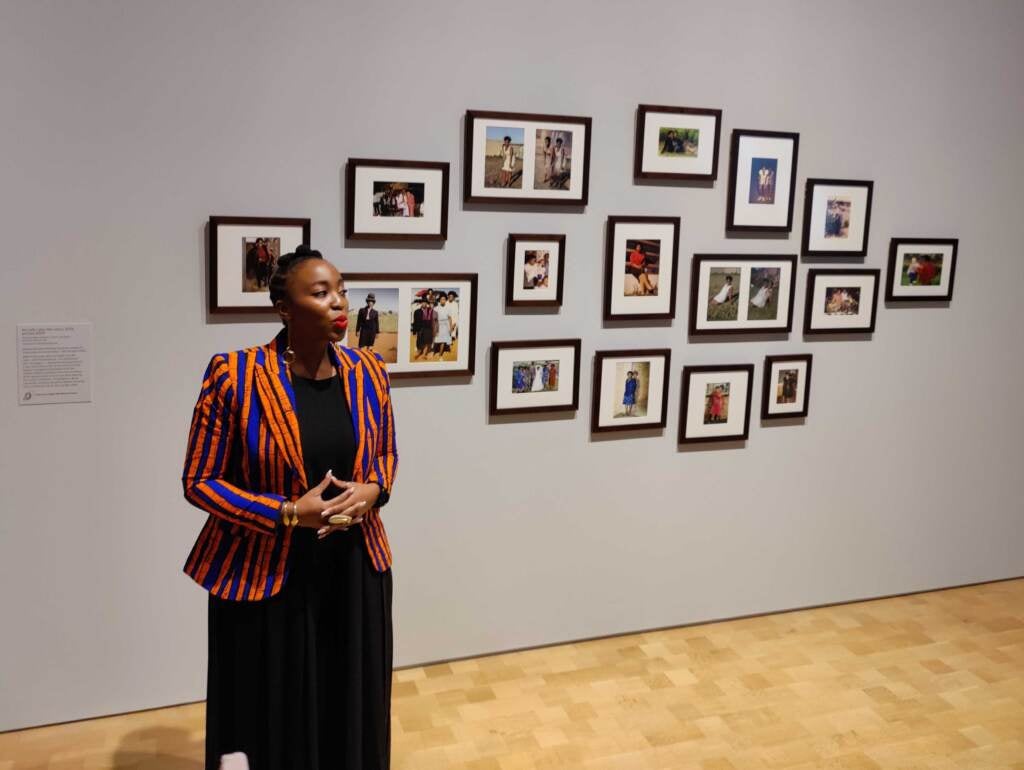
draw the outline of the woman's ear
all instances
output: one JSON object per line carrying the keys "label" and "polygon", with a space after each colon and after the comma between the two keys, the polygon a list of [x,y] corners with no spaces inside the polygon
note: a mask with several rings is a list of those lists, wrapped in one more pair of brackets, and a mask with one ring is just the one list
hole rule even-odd
{"label": "woman's ear", "polygon": [[282,322],[286,324],[289,319],[290,313],[284,301],[280,299],[276,301],[274,306]]}

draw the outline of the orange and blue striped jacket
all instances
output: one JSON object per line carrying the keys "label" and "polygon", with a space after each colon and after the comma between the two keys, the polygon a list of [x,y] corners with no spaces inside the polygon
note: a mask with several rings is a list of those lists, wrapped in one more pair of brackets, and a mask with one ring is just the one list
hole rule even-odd
{"label": "orange and blue striped jacket", "polygon": [[[284,330],[266,345],[213,356],[207,368],[191,423],[182,481],[186,500],[209,514],[185,564],[183,571],[212,594],[223,599],[253,601],[278,594],[289,574],[288,556],[293,528],[283,526],[279,516],[282,500],[299,498],[310,487],[305,473],[290,373],[283,360]],[[356,446],[353,481],[379,484],[382,502],[388,500],[394,480],[398,461],[388,375],[379,354],[330,344],[328,352],[342,381],[352,417]],[[373,508],[360,525],[367,551],[375,570],[383,572],[391,566],[392,556],[378,507]]]}

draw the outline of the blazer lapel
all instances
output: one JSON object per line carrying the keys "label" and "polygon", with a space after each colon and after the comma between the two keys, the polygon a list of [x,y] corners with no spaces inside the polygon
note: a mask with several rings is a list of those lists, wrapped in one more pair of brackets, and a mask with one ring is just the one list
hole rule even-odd
{"label": "blazer lapel", "polygon": [[295,396],[288,369],[283,360],[284,337],[286,333],[283,329],[264,349],[264,364],[255,366],[255,378],[256,390],[270,432],[279,450],[298,477],[304,490],[309,487],[306,479],[297,419],[295,412]]}
{"label": "blazer lapel", "polygon": [[362,424],[363,374],[359,367],[361,362],[356,353],[353,361],[353,353],[342,347],[330,346],[329,353],[333,358],[343,385],[345,395],[349,408],[356,445],[353,472],[353,480],[359,482],[363,477],[363,464],[366,440],[366,432]]}

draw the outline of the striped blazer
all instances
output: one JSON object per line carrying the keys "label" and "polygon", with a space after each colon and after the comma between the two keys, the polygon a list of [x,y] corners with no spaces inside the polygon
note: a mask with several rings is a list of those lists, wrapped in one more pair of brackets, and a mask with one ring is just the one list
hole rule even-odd
{"label": "striped blazer", "polygon": [[[280,519],[281,501],[298,499],[311,485],[306,478],[290,373],[282,358],[286,339],[284,330],[266,345],[213,356],[206,371],[199,397],[193,413],[182,480],[186,500],[209,514],[185,564],[184,571],[210,593],[223,599],[256,601],[278,594],[289,574],[288,558],[293,528],[283,526]],[[368,512],[360,525],[368,555],[375,569],[382,572],[390,568],[393,559],[378,509],[388,498],[396,474],[397,454],[388,376],[378,353],[330,345],[329,354],[342,380],[353,423],[356,446],[353,481],[379,484],[382,491],[377,507]]]}

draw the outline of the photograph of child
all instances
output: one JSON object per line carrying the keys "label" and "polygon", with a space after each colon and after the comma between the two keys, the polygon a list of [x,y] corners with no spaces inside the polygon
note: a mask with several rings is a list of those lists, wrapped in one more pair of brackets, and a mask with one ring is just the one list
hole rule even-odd
{"label": "photograph of child", "polygon": [[779,161],[775,158],[768,158],[752,157],[748,202],[752,204],[774,204],[775,200],[777,166]]}
{"label": "photograph of child", "polygon": [[397,182],[375,181],[373,185],[373,197],[372,201],[374,217],[422,217],[425,192],[425,184],[417,182]]}
{"label": "photograph of child", "polygon": [[860,287],[836,287],[826,289],[825,304],[824,311],[826,315],[855,315],[859,314]]}
{"label": "photograph of child", "polygon": [[572,139],[572,131],[536,129],[536,142],[534,178],[534,189],[539,190],[557,189],[570,190]]}
{"label": "photograph of child", "polygon": [[738,307],[740,268],[713,268],[709,271],[707,321],[735,321],[738,317]]}
{"label": "photograph of child", "polygon": [[614,406],[613,418],[636,417],[646,417],[647,413],[650,378],[650,362],[639,362],[635,363],[616,363],[616,393],[620,394],[618,401]]}
{"label": "photograph of child", "polygon": [[749,291],[749,305],[747,314],[748,320],[776,320],[778,313],[778,290],[781,272],[780,268],[764,268],[754,267],[751,271]]}
{"label": "photograph of child", "polygon": [[941,285],[942,279],[943,255],[938,253],[923,254],[919,253],[905,254],[902,261],[901,280],[901,286],[924,286]]}
{"label": "photograph of child", "polygon": [[525,261],[523,267],[523,290],[530,290],[548,287],[549,279],[549,252],[545,250],[526,250],[525,255]]}
{"label": "photograph of child", "polygon": [[518,361],[513,363],[512,382],[512,392],[516,394],[557,391],[559,382],[559,360],[547,360],[545,361]]}
{"label": "photograph of child", "polygon": [[660,127],[659,132],[659,138],[658,155],[673,157],[696,157],[698,153],[699,139],[699,129],[672,127]]}
{"label": "photograph of child", "polygon": [[280,238],[274,237],[263,237],[247,238],[243,237],[244,273],[242,277],[242,292],[269,292],[269,280],[277,259],[280,255]]}
{"label": "photograph of child", "polygon": [[623,285],[623,296],[657,296],[661,243],[660,239],[637,240],[633,239],[627,239],[624,265],[625,273]]}
{"label": "photograph of child", "polygon": [[457,290],[448,288],[424,288],[413,290],[413,299],[411,304],[412,320],[410,331],[409,363],[448,361],[458,361],[459,300]]}
{"label": "photograph of child", "polygon": [[776,404],[790,404],[796,402],[799,373],[797,369],[781,369],[778,373],[778,380],[776,390]]}
{"label": "photograph of child", "polygon": [[707,383],[706,388],[704,416],[703,422],[706,425],[728,422],[729,396],[730,383]]}
{"label": "photograph of child", "polygon": [[522,189],[524,140],[524,128],[489,126],[486,130],[484,169],[484,186],[488,188],[501,188]]}
{"label": "photograph of child", "polygon": [[396,363],[398,347],[398,324],[399,292],[398,288],[370,289],[349,289],[348,337],[346,343],[350,347],[371,348],[382,356],[386,363]]}
{"label": "photograph of child", "polygon": [[849,238],[850,216],[852,202],[850,198],[836,196],[828,198],[824,226],[824,237],[829,238]]}

